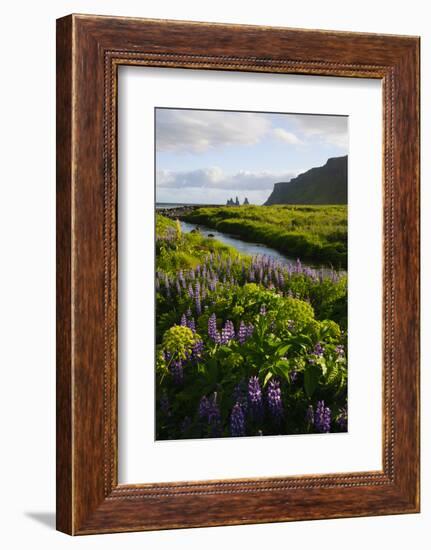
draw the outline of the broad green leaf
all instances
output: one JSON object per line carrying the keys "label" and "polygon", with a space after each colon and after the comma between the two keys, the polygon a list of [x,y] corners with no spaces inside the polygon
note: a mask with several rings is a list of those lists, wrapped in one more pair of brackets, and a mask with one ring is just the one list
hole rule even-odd
{"label": "broad green leaf", "polygon": [[269,371],[265,377],[263,384],[264,388],[272,377],[273,375],[273,373],[271,371],[270,372]]}
{"label": "broad green leaf", "polygon": [[279,346],[277,350],[278,355],[283,356],[285,355],[291,346],[290,344],[286,344]]}

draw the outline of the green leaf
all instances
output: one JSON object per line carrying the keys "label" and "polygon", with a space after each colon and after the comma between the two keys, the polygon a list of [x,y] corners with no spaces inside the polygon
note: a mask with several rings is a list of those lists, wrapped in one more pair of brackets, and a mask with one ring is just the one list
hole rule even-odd
{"label": "green leaf", "polygon": [[273,374],[271,371],[270,372],[269,371],[265,377],[263,384],[263,387],[265,387],[271,378],[272,378]]}
{"label": "green leaf", "polygon": [[287,352],[291,346],[290,344],[284,344],[280,346],[279,346],[277,350],[277,354],[280,356],[284,356]]}

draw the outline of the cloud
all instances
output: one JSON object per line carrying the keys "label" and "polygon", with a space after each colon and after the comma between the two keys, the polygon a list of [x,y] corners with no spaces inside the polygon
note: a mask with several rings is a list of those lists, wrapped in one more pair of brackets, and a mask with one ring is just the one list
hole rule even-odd
{"label": "cloud", "polygon": [[333,145],[347,151],[348,147],[348,117],[344,116],[322,115],[292,115],[291,119],[302,136],[304,141],[314,138],[327,144]]}
{"label": "cloud", "polygon": [[303,142],[293,133],[286,130],[282,128],[274,128],[273,131],[273,135],[278,139],[287,143],[296,145],[297,144],[302,144]]}
{"label": "cloud", "polygon": [[185,151],[199,153],[215,147],[237,145],[252,145],[257,143],[271,130],[271,121],[267,116],[256,113],[171,109],[156,109],[156,141],[157,151]]}
{"label": "cloud", "polygon": [[210,167],[212,168],[199,169],[188,171],[177,171],[161,170],[157,171],[156,178],[157,189],[200,189],[203,194],[209,190],[229,190],[235,193],[239,192],[262,191],[271,191],[275,182],[288,181],[300,173],[301,170],[293,170],[283,173],[275,173],[267,171],[253,172],[242,170],[232,174],[228,174],[218,167]]}
{"label": "cloud", "polygon": [[271,137],[292,146],[317,143],[335,146],[347,152],[348,144],[348,118],[344,116],[322,115],[297,115],[293,114],[279,115],[264,113],[183,109],[164,109],[158,108],[156,112],[156,146],[158,152],[204,153],[212,149],[239,145],[250,146],[258,144],[266,138]]}

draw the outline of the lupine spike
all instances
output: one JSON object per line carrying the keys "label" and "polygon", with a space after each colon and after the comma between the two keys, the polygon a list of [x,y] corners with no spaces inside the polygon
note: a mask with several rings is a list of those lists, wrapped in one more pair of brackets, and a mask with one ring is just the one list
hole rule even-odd
{"label": "lupine spike", "polygon": [[322,400],[317,402],[314,418],[314,425],[316,430],[321,433],[329,433],[331,428],[331,411],[329,407],[325,406],[325,402]]}
{"label": "lupine spike", "polygon": [[233,408],[231,413],[230,422],[230,430],[231,436],[236,437],[240,437],[245,435],[245,415],[241,405],[238,403],[236,403]]}
{"label": "lupine spike", "polygon": [[280,382],[276,379],[272,378],[269,382],[267,391],[267,395],[268,407],[272,417],[275,422],[279,424],[284,415],[283,405],[281,395]]}

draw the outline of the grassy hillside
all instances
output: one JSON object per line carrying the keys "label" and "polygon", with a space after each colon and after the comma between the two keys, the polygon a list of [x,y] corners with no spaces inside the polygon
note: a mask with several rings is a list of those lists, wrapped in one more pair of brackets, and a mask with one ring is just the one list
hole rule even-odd
{"label": "grassy hillside", "polygon": [[311,169],[306,172],[299,175],[288,182],[280,182],[275,184],[273,191],[265,204],[267,205],[282,204],[303,204],[324,205],[347,204],[347,156],[328,159],[324,166],[316,167]]}
{"label": "grassy hillside", "polygon": [[347,206],[343,205],[331,206],[315,206],[277,205],[275,206],[253,206],[200,208],[184,216],[184,220],[214,228],[240,237],[245,240],[266,244],[291,257],[296,257],[318,263],[324,263],[339,268],[347,268]]}

